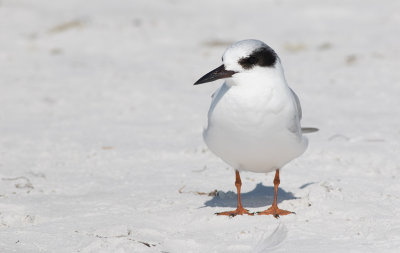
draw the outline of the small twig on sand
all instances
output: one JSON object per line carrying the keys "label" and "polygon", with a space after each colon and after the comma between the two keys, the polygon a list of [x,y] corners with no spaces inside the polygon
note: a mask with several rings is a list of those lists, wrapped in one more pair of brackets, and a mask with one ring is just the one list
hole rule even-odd
{"label": "small twig on sand", "polygon": [[216,196],[218,195],[218,191],[217,189],[213,190],[215,191],[207,192],[191,191],[185,192],[183,190],[185,187],[185,185],[181,187],[178,191],[180,194],[185,193],[190,193],[198,195]]}

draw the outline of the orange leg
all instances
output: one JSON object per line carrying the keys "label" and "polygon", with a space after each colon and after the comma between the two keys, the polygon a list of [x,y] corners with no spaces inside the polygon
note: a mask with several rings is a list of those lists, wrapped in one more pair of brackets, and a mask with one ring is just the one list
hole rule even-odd
{"label": "orange leg", "polygon": [[225,215],[233,217],[237,215],[241,215],[245,214],[249,215],[253,215],[253,213],[251,213],[246,209],[243,208],[241,201],[241,186],[242,184],[239,172],[238,170],[235,171],[236,175],[236,178],[235,185],[237,189],[237,196],[238,194],[237,203],[237,209],[233,211],[229,211],[217,213],[215,214],[220,215]]}
{"label": "orange leg", "polygon": [[276,218],[279,218],[280,215],[286,215],[294,213],[290,211],[279,209],[277,205],[277,195],[278,187],[280,183],[279,174],[279,169],[277,169],[275,174],[274,183],[274,198],[272,206],[266,210],[261,212],[257,212],[257,214],[262,215],[272,215]]}

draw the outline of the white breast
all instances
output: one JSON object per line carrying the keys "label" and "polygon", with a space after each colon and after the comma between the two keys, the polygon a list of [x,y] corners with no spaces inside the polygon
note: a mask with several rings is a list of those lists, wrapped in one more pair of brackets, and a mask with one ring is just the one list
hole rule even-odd
{"label": "white breast", "polygon": [[[307,139],[301,135],[300,119],[296,107],[296,102],[291,91],[282,78],[273,79],[269,78],[270,83],[266,84],[260,76],[252,80],[252,76],[242,76],[223,84],[213,97],[208,116],[208,124],[203,134],[205,141],[211,151],[236,169],[258,172],[268,172],[280,168],[288,162],[303,153],[307,145]],[[241,77],[253,86],[239,85],[241,81]]]}

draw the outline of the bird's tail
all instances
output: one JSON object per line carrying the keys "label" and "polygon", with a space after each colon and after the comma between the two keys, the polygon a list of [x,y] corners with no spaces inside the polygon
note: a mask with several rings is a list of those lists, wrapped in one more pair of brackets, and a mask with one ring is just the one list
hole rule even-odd
{"label": "bird's tail", "polygon": [[301,128],[303,134],[313,133],[319,131],[319,130],[318,128],[308,127],[303,127],[305,128]]}

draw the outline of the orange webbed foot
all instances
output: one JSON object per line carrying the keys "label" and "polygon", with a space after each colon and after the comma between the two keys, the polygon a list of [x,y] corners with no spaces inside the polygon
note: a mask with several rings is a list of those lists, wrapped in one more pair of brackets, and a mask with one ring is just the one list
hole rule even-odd
{"label": "orange webbed foot", "polygon": [[295,212],[293,212],[289,211],[281,209],[280,209],[276,206],[277,207],[272,206],[265,211],[257,212],[258,215],[272,215],[276,218],[280,218],[278,217],[282,215],[295,214]]}
{"label": "orange webbed foot", "polygon": [[233,217],[237,215],[241,215],[245,214],[250,215],[254,215],[254,213],[250,213],[248,210],[243,208],[244,207],[240,207],[235,210],[231,211],[227,211],[223,212],[215,213],[217,215],[223,215]]}

